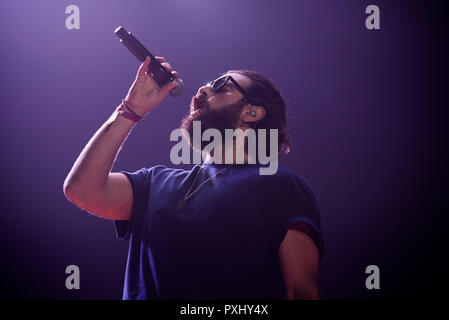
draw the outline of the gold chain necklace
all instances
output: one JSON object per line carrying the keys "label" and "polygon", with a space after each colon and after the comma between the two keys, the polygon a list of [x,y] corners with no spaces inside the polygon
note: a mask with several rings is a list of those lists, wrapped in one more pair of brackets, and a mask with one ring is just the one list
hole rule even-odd
{"label": "gold chain necklace", "polygon": [[203,185],[209,181],[214,177],[220,174],[234,165],[232,163],[231,165],[221,170],[212,176],[210,177],[202,183],[190,194],[189,194],[199,176],[199,175],[203,168],[203,166],[200,167],[200,169],[193,182],[183,199],[177,202],[177,204],[176,209],[179,210],[183,209],[186,205],[187,204],[187,200],[195,194]]}

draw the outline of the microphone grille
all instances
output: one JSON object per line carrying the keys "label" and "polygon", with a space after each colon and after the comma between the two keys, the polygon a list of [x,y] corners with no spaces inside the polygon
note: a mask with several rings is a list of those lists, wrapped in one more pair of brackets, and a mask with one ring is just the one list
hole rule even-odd
{"label": "microphone grille", "polygon": [[178,78],[178,79],[174,80],[177,81],[179,84],[179,86],[170,91],[170,95],[174,97],[178,97],[179,96],[183,93],[184,86],[183,84],[183,80]]}

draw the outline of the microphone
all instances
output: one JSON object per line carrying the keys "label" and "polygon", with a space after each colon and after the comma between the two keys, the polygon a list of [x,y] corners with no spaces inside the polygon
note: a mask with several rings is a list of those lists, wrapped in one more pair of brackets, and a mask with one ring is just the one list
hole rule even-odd
{"label": "microphone", "polygon": [[148,72],[158,85],[161,87],[168,83],[168,82],[175,81],[179,83],[179,86],[170,91],[170,96],[177,97],[181,95],[183,91],[183,79],[177,79],[159,63],[159,61],[129,32],[127,32],[121,25],[115,29],[114,33],[120,38],[120,42],[124,44],[135,56],[138,60],[143,62],[148,55],[151,59],[150,63],[148,67]]}

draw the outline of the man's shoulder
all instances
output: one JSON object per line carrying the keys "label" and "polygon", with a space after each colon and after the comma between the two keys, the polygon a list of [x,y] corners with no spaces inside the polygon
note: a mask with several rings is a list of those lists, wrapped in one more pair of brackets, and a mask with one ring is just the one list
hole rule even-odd
{"label": "man's shoulder", "polygon": [[242,171],[244,172],[244,178],[248,183],[252,183],[256,185],[260,188],[268,189],[274,192],[278,192],[280,188],[283,190],[287,189],[306,188],[310,188],[307,180],[300,174],[298,172],[283,165],[279,164],[277,170],[274,174],[267,175],[261,174],[258,166],[251,167],[249,170]]}
{"label": "man's shoulder", "polygon": [[153,174],[164,174],[181,173],[190,172],[191,170],[192,169],[187,170],[179,168],[175,168],[164,165],[154,165],[156,166],[147,167],[140,169],[142,170],[146,170],[148,173]]}
{"label": "man's shoulder", "polygon": [[273,185],[276,187],[278,194],[279,192],[288,194],[290,196],[297,195],[301,196],[299,198],[314,202],[318,208],[318,199],[309,182],[307,179],[296,171],[289,168],[283,166],[279,166],[279,169],[274,178],[275,179]]}
{"label": "man's shoulder", "polygon": [[308,194],[315,197],[312,187],[308,180],[301,174],[294,170],[279,164],[278,171],[273,175],[272,186],[277,189],[284,191],[290,190],[290,192],[298,192]]}
{"label": "man's shoulder", "polygon": [[273,175],[273,178],[274,182],[281,183],[290,183],[294,182],[308,185],[308,183],[306,179],[300,174],[298,172],[283,165],[279,165],[278,168],[277,172]]}
{"label": "man's shoulder", "polygon": [[278,183],[281,184],[288,184],[294,182],[302,184],[308,184],[307,180],[300,174],[296,171],[285,166],[278,163],[276,172],[272,174],[261,174],[260,168],[267,165],[250,166],[246,166],[247,170],[243,170],[242,172],[245,176],[245,178],[250,178],[257,183],[261,183],[273,185]]}
{"label": "man's shoulder", "polygon": [[151,177],[167,177],[167,178],[171,177],[175,177],[189,174],[193,170],[194,170],[196,166],[195,166],[190,169],[186,169],[169,167],[165,165],[155,165],[155,166],[143,168],[140,170],[145,170],[147,174]]}

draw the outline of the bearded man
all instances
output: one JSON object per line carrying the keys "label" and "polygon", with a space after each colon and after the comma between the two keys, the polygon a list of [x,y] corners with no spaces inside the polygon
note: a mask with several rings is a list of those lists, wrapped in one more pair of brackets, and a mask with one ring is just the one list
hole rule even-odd
{"label": "bearded man", "polygon": [[[261,175],[259,169],[265,165],[245,150],[243,163],[236,161],[235,144],[220,149],[220,158],[232,151],[231,162],[217,161],[216,154],[208,154],[201,165],[194,165],[189,171],[158,165],[132,172],[111,172],[115,160],[125,140],[137,122],[152,111],[178,83],[173,81],[160,88],[148,73],[149,57],[138,69],[137,76],[126,97],[110,117],[95,134],[80,154],[64,182],[64,193],[70,201],[88,212],[113,221],[119,239],[129,239],[129,249],[124,288],[122,299],[319,299],[318,268],[323,249],[319,207],[317,200],[308,183],[297,173],[280,165],[274,175]],[[201,130],[215,129],[222,133],[227,129],[256,130],[276,130],[278,134],[274,144],[267,138],[268,152],[288,153],[290,145],[286,129],[286,105],[276,85],[262,74],[247,70],[230,70],[217,79],[202,86],[192,98],[188,115],[182,119],[181,126],[192,138],[195,121],[201,121]],[[155,57],[177,78],[177,73],[163,57]],[[202,141],[198,148],[202,151],[205,146]]]}

